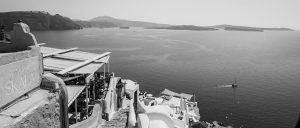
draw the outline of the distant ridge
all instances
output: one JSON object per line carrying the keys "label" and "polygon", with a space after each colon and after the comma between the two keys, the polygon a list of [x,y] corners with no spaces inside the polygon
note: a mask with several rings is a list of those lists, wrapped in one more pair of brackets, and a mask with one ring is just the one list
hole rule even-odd
{"label": "distant ridge", "polygon": [[91,19],[87,21],[77,20],[78,21],[74,21],[84,27],[96,27],[103,28],[120,27],[160,27],[171,26],[166,24],[161,24],[148,22],[138,21],[134,21],[119,19],[108,16],[100,16]]}
{"label": "distant ridge", "polygon": [[133,21],[121,19],[119,19],[107,16],[101,16],[94,18],[88,21],[95,21],[99,22],[100,21],[104,21],[111,22],[115,24],[119,27],[127,26],[128,27],[158,27],[171,26],[167,24],[152,23],[150,22],[137,21]]}

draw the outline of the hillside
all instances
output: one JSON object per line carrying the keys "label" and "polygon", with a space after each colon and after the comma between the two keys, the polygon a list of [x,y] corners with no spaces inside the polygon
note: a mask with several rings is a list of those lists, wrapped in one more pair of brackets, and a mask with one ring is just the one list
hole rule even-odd
{"label": "hillside", "polygon": [[81,26],[70,19],[66,17],[64,17],[58,14],[54,15],[50,15],[49,13],[40,11],[15,11],[13,12],[1,12],[0,15],[0,24],[4,24],[6,29],[8,30],[12,30],[13,24],[14,22],[15,24],[18,20],[22,20],[22,21],[30,26],[31,30],[60,30],[75,29],[79,29],[83,28]]}
{"label": "hillside", "polygon": [[100,16],[98,17],[90,19],[92,20],[86,21],[89,25],[94,26],[100,25],[105,26],[107,23],[109,27],[113,26],[114,27],[162,27],[171,26],[166,24],[161,24],[148,22],[138,21],[134,21],[119,19],[107,16]]}

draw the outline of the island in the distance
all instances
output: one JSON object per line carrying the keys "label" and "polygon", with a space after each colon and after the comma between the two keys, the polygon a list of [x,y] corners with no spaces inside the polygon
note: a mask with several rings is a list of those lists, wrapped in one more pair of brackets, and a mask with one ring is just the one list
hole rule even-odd
{"label": "island in the distance", "polygon": [[179,25],[175,26],[159,27],[149,27],[146,29],[163,29],[180,30],[186,30],[203,31],[221,30],[230,31],[251,31],[256,32],[273,31],[294,31],[294,30],[287,28],[263,28],[255,27],[241,26],[227,25],[223,25],[207,26],[203,26],[185,25]]}
{"label": "island in the distance", "polygon": [[208,27],[197,26],[191,25],[177,25],[179,26],[175,26],[159,27],[149,27],[145,29],[164,29],[179,30],[186,30],[201,31],[208,31],[217,30],[219,29]]}
{"label": "island in the distance", "polygon": [[256,27],[240,26],[232,25],[222,24],[224,25],[219,25],[211,26],[209,27],[215,28],[220,30],[233,31],[254,31],[258,32],[269,31],[295,31],[289,28],[262,28]]}

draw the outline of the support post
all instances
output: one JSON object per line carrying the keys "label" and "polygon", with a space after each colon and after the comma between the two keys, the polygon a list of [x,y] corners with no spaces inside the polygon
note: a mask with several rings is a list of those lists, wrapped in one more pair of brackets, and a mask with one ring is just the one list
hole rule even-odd
{"label": "support post", "polygon": [[104,78],[103,76],[104,80],[104,86],[106,82],[105,77],[106,79],[105,72],[105,66],[106,64],[104,62]]}
{"label": "support post", "polygon": [[78,116],[77,103],[77,99],[75,99],[75,112],[76,118],[75,116],[76,120],[76,124],[78,121]]}
{"label": "support post", "polygon": [[86,112],[88,118],[88,85],[86,88]]}
{"label": "support post", "polygon": [[96,98],[95,93],[95,83],[94,81],[92,87],[93,85],[93,100],[97,99]]}
{"label": "support post", "polygon": [[108,66],[108,73],[109,71],[109,61],[107,62]]}

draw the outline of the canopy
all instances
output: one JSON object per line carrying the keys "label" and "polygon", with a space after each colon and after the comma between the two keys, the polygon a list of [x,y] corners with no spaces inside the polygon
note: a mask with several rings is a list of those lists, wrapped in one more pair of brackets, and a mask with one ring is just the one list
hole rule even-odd
{"label": "canopy", "polygon": [[68,93],[68,106],[70,106],[78,96],[86,87],[86,86],[73,85],[69,85],[67,86],[66,86]]}
{"label": "canopy", "polygon": [[68,70],[70,67],[75,69],[70,69],[70,71],[66,71],[66,72],[74,74],[85,74],[92,73],[96,72],[99,68],[103,66],[103,64],[108,63],[110,57],[110,53],[98,54],[79,51],[74,51],[77,49],[75,48],[69,49],[63,50],[65,49],[61,49],[46,47],[42,46],[44,47],[41,47],[41,51],[43,54],[44,59],[43,60],[44,68],[45,70],[49,70],[54,72],[58,72],[66,70]]}
{"label": "canopy", "polygon": [[194,95],[183,93],[177,93],[167,89],[165,89],[160,93],[164,95],[175,96],[185,98],[185,99],[190,100],[193,96]]}

